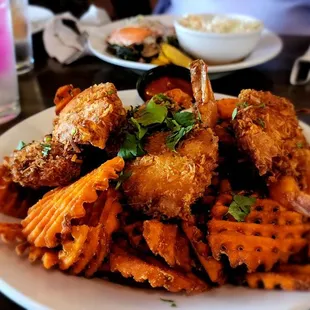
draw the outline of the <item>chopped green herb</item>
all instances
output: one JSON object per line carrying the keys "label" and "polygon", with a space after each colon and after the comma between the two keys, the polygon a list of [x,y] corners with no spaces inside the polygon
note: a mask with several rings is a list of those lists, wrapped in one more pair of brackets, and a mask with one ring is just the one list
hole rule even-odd
{"label": "chopped green herb", "polygon": [[239,195],[233,195],[233,200],[229,207],[228,213],[232,215],[238,222],[244,221],[246,216],[250,213],[251,207],[256,201],[256,197],[250,197]]}
{"label": "chopped green herb", "polygon": [[263,103],[254,107],[259,108],[264,108],[267,106],[265,105],[267,104]]}
{"label": "chopped green herb", "polygon": [[21,141],[19,141],[18,146],[17,144],[16,150],[20,151],[21,150],[27,145],[25,142]]}
{"label": "chopped green herb", "polygon": [[127,180],[132,174],[132,172],[130,171],[126,172],[122,171],[119,176],[118,181],[115,188],[117,190],[119,189],[123,182]]}
{"label": "chopped green herb", "polygon": [[173,117],[176,122],[184,127],[191,126],[195,124],[195,117],[193,113],[189,112],[178,112],[174,114]]}
{"label": "chopped green herb", "polygon": [[246,102],[241,102],[237,104],[237,107],[241,108],[242,109],[243,109],[249,106],[250,105]]}
{"label": "chopped green herb", "polygon": [[140,143],[141,143],[134,134],[127,133],[125,137],[125,139],[118,153],[118,156],[122,157],[124,159],[134,159],[135,157],[144,155],[145,153]]}
{"label": "chopped green herb", "polygon": [[296,147],[300,149],[303,148],[303,143],[301,142],[297,142],[296,145]]}
{"label": "chopped green herb", "polygon": [[179,141],[188,133],[193,129],[193,125],[185,127],[182,127],[177,131],[174,132],[167,137],[166,142],[167,147],[172,150],[175,151],[175,148]]}
{"label": "chopped green herb", "polygon": [[175,131],[180,129],[181,127],[177,122],[177,121],[171,118],[166,118],[165,122],[169,130],[170,129],[171,131]]}
{"label": "chopped green herb", "polygon": [[131,123],[135,126],[138,131],[136,135],[139,140],[140,140],[144,137],[147,132],[147,128],[142,127],[135,118],[131,117],[130,119]]}
{"label": "chopped green herb", "polygon": [[49,143],[52,141],[52,136],[50,135],[48,135],[44,137],[44,142]]}
{"label": "chopped green herb", "polygon": [[235,108],[232,113],[232,120],[234,120],[237,115],[238,111],[238,110],[239,109]]}
{"label": "chopped green herb", "polygon": [[41,143],[42,150],[42,154],[44,157],[48,156],[49,152],[50,152],[52,147],[51,148],[51,144],[43,143]]}
{"label": "chopped green herb", "polygon": [[111,95],[117,93],[113,90],[109,90],[111,91],[107,91],[107,95]]}
{"label": "chopped green herb", "polygon": [[77,131],[76,127],[75,129],[74,127],[71,131],[71,135],[74,136],[76,135]]}
{"label": "chopped green herb", "polygon": [[160,298],[161,301],[170,303],[174,303],[176,301],[169,299]]}
{"label": "chopped green herb", "polygon": [[198,108],[197,110],[197,115],[199,122],[202,122],[202,119],[201,114]]}
{"label": "chopped green herb", "polygon": [[263,128],[267,127],[265,125],[265,124],[264,120],[260,118],[257,118],[257,121],[258,125],[259,125]]}
{"label": "chopped green herb", "polygon": [[146,126],[154,124],[161,124],[165,119],[168,113],[168,109],[165,105],[161,105],[156,103],[157,102],[160,95],[157,95],[152,97],[152,98],[148,103],[145,108],[141,113],[138,118],[136,118],[137,122],[143,126]]}
{"label": "chopped green herb", "polygon": [[160,298],[161,301],[168,303],[170,303],[170,306],[173,307],[177,307],[177,305],[175,301],[170,299],[168,299]]}

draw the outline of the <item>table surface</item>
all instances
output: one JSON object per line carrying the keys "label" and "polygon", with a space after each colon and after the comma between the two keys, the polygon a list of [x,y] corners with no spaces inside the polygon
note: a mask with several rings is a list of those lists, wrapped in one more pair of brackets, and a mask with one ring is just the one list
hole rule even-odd
{"label": "table surface", "polygon": [[[33,72],[19,77],[20,99],[22,111],[18,118],[4,125],[0,125],[0,134],[1,134],[22,120],[53,105],[53,99],[56,89],[60,86],[67,84],[71,84],[82,89],[86,88],[93,84],[97,83],[110,81],[114,83],[118,90],[133,89],[141,72],[131,70],[111,65],[91,56],[86,57],[68,66],[63,66],[53,59],[48,58],[43,46],[41,33],[34,35],[33,42],[34,48],[35,68]],[[237,71],[220,79],[211,81],[214,92],[237,96],[241,89],[250,88],[270,91],[277,95],[289,98],[295,105],[297,109],[306,108],[310,108],[310,83],[303,86],[290,86],[289,81],[290,71],[294,60],[299,56],[303,54],[310,44],[310,37],[283,36],[284,47],[280,55],[272,61],[253,68]],[[4,310],[7,309],[15,310],[21,308],[9,300],[0,293],[0,309]],[[303,115],[299,117],[310,125],[310,115]]]}

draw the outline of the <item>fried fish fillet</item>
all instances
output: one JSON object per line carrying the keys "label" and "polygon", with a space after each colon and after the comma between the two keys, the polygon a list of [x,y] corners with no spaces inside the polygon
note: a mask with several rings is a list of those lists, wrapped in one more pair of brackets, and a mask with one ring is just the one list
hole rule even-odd
{"label": "fried fish fillet", "polygon": [[111,132],[117,128],[125,118],[126,112],[117,94],[117,91],[115,87],[112,83],[101,84],[92,86],[75,96],[61,111],[54,121],[53,137],[58,141],[66,145],[74,144],[90,144],[99,148],[104,149],[107,140]]}

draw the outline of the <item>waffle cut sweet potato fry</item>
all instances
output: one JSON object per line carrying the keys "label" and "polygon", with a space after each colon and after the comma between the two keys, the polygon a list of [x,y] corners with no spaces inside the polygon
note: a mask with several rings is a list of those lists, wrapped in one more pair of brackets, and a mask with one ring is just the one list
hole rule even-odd
{"label": "waffle cut sweet potato fry", "polygon": [[192,294],[202,292],[208,290],[209,286],[203,281],[192,273],[188,271],[188,273],[175,270],[162,263],[153,257],[145,257],[141,258],[141,256],[127,248],[123,248],[116,245],[113,245],[110,257],[110,267],[112,272],[117,272],[126,278],[132,278],[137,282],[143,282],[147,281],[153,288],[162,287],[171,292],[179,292],[183,291],[188,294]]}
{"label": "waffle cut sweet potato fry", "polygon": [[281,265],[275,270],[271,272],[263,273],[260,272],[256,273],[246,274],[246,282],[250,288],[262,288],[270,290],[275,289],[279,289],[291,291],[292,290],[310,290],[310,265],[291,265],[287,264],[285,265]]}
{"label": "waffle cut sweet potato fry", "polygon": [[59,251],[55,249],[44,248],[40,248],[33,246],[35,245],[30,245],[27,241],[22,243],[21,243],[16,246],[15,250],[18,256],[27,256],[30,263],[34,263],[40,261],[41,261],[45,269],[50,269],[56,265],[57,265],[59,261],[58,256]]}
{"label": "waffle cut sweet potato fry", "polygon": [[[0,167],[0,213],[19,218],[25,218],[27,214],[28,209],[40,198],[40,192],[32,189],[24,188],[13,182],[10,172],[8,168],[4,163]],[[6,161],[7,157],[3,160]]]}
{"label": "waffle cut sweet potato fry", "polygon": [[201,231],[195,224],[196,223],[182,221],[182,228],[190,242],[201,264],[212,282],[217,284],[222,285],[226,282],[226,278],[224,274],[224,267],[222,263],[216,260],[212,257],[211,251]]}
{"label": "waffle cut sweet potato fry", "polygon": [[22,226],[18,223],[0,223],[0,239],[5,243],[11,244],[14,243],[19,243],[25,241],[26,238],[25,237],[22,232]]}
{"label": "waffle cut sweet potato fry", "polygon": [[58,188],[47,193],[39,202],[29,209],[28,216],[22,221],[23,233],[27,238],[28,242],[38,247],[42,247],[53,248],[60,244],[60,240],[57,236],[71,232],[71,220],[83,218],[86,214],[85,206],[95,202],[98,198],[98,192],[104,192],[109,186],[109,180],[118,178],[118,173],[124,168],[124,162],[122,158],[116,157],[97,168],[74,183],[68,186],[62,188]]}
{"label": "waffle cut sweet potato fry", "polygon": [[212,218],[208,223],[208,228],[209,232],[208,239],[211,250],[214,258],[220,260],[222,254],[228,257],[231,267],[235,268],[240,265],[245,264],[249,272],[255,272],[259,267],[263,267],[265,271],[270,271],[277,262],[286,263],[291,255],[298,253],[308,245],[309,241],[306,237],[310,230],[310,223],[300,214],[294,211],[288,211],[278,203],[269,199],[256,199],[256,201],[251,207],[250,212],[245,218],[243,222],[238,222],[228,213],[233,197],[228,194],[221,194],[211,211]]}
{"label": "waffle cut sweet potato fry", "polygon": [[[38,247],[32,244],[27,241],[16,245],[16,251],[19,256],[27,255],[30,262],[42,261],[43,266],[47,269],[56,266],[62,270],[67,270],[71,273],[76,275],[83,274],[87,277],[93,276],[99,269],[110,252],[110,248],[112,240],[112,235],[119,227],[118,214],[123,210],[118,200],[120,195],[114,189],[110,188],[105,192],[103,192],[95,203],[88,206],[85,218],[80,219],[78,224],[70,226],[70,232],[62,237],[61,244],[54,248],[42,247]],[[10,229],[14,232],[15,225],[23,237],[21,224],[12,224]],[[4,230],[6,223],[0,226],[0,235],[1,233],[1,226]]]}
{"label": "waffle cut sweet potato fry", "polygon": [[183,236],[182,233],[176,224],[169,224],[163,223],[158,220],[148,220],[143,222],[143,235],[149,248],[153,254],[161,256],[171,268],[177,266],[186,271],[190,271],[192,267],[192,260],[190,255],[190,251],[188,239]]}

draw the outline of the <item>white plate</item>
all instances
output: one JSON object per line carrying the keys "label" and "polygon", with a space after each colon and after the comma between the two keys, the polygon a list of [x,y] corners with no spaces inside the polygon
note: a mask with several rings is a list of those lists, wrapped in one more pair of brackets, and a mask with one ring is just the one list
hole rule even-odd
{"label": "white plate", "polygon": [[[132,288],[113,283],[100,279],[88,279],[67,275],[56,270],[46,271],[40,264],[32,265],[25,259],[18,258],[13,249],[11,249],[0,243],[0,291],[22,306],[28,309],[69,309],[136,310],[140,309],[157,310],[169,309],[170,305],[160,300],[160,298],[172,299],[176,302],[178,309],[199,310],[211,309],[226,310],[256,310],[260,309],[269,310],[308,310],[310,303],[310,293],[255,290],[239,287],[226,286],[193,296],[186,296],[157,290]],[[16,146],[20,140],[29,141],[40,138],[51,130],[54,113],[54,108],[50,108],[29,118],[15,126],[0,137],[0,159],[11,152]],[[135,105],[142,103],[135,90],[118,92],[125,106]],[[303,124],[306,136],[310,137],[310,127]],[[13,219],[0,215],[1,223]],[[217,99],[225,95],[216,94]]]}
{"label": "white plate", "polygon": [[[237,63],[223,65],[209,66],[208,69],[208,73],[213,73],[228,72],[252,67],[266,62],[277,56],[280,52],[282,48],[282,41],[277,35],[266,29],[264,29],[261,39],[253,52],[246,58],[242,61]],[[121,20],[106,25],[100,28],[100,34],[97,35],[91,34],[89,38],[89,48],[94,55],[103,60],[112,64],[133,69],[148,70],[156,66],[156,65],[124,60],[116,57],[107,51],[107,47],[106,38],[112,31],[126,24],[126,20]],[[171,15],[157,15],[153,16],[147,16],[146,18],[160,21],[164,24],[172,26],[175,17]]]}
{"label": "white plate", "polygon": [[43,30],[47,22],[54,16],[53,12],[46,8],[34,5],[29,5],[28,10],[29,17],[31,26],[31,33],[34,34],[39,32]]}

